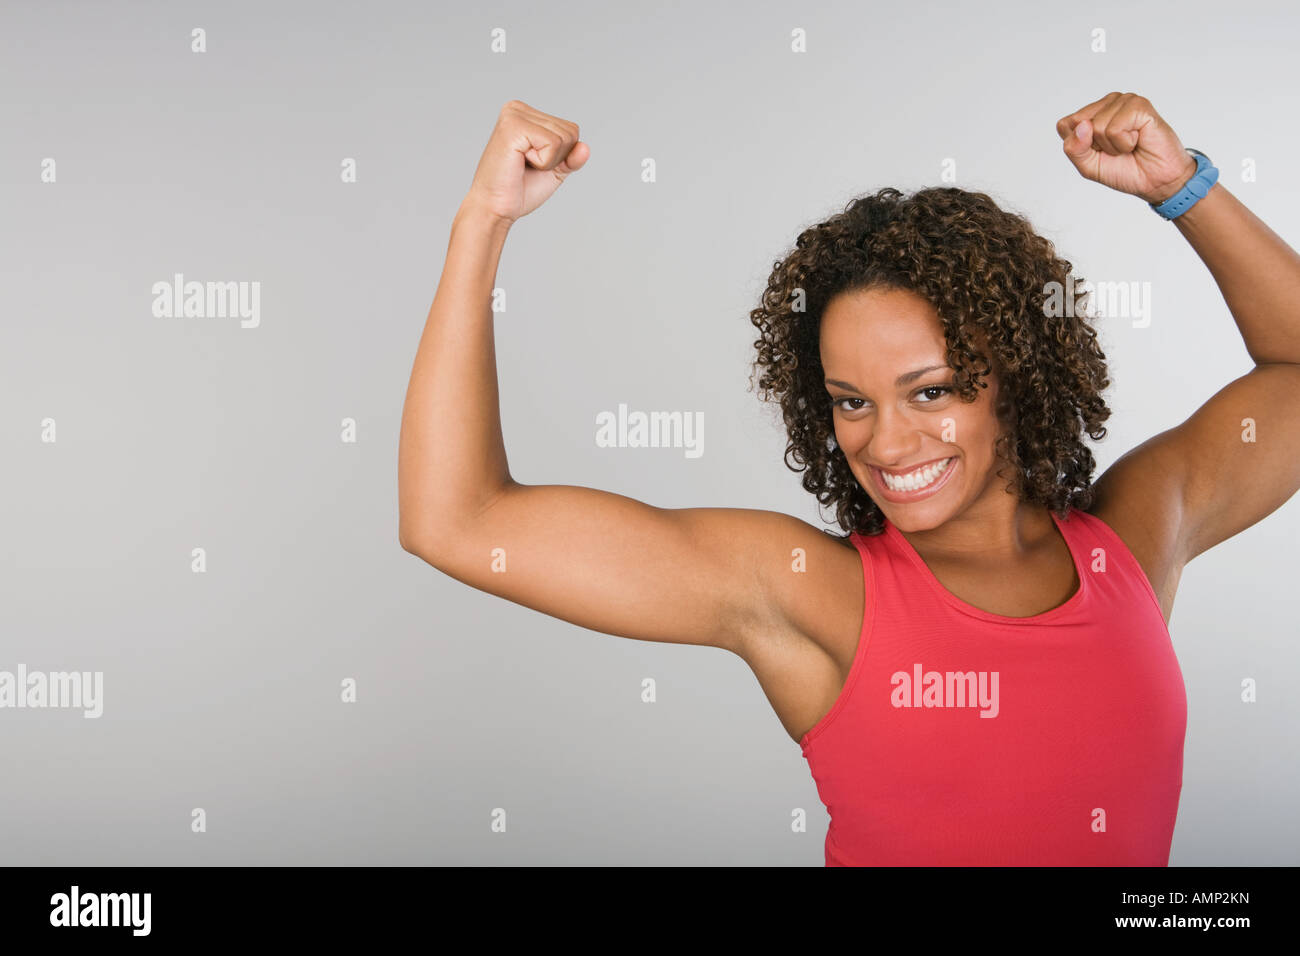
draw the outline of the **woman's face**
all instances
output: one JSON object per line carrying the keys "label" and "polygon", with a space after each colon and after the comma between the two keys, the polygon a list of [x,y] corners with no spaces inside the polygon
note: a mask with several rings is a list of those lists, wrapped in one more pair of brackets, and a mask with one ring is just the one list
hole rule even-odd
{"label": "woman's face", "polygon": [[[1005,426],[997,418],[998,382],[993,372],[973,403],[963,403],[954,390],[954,372],[946,363],[947,346],[938,315],[927,299],[907,291],[875,289],[838,295],[825,309],[820,332],[820,351],[827,389],[832,401],[835,438],[857,480],[895,526],[908,532],[934,529],[985,496],[1005,493],[1005,481],[996,476],[995,442]],[[886,485],[880,469],[899,476],[892,487]]]}

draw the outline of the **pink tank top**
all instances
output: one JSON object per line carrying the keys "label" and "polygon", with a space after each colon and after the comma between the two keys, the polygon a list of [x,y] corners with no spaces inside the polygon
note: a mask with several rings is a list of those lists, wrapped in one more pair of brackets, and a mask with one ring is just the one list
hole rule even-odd
{"label": "pink tank top", "polygon": [[1187,710],[1183,678],[1157,599],[1139,564],[1115,532],[1096,516],[1072,508],[1066,520],[1054,519],[1074,559],[1081,587],[1063,605],[1028,618],[1003,617],[969,605],[946,590],[892,523],[878,536],[851,535],[862,559],[866,600],[863,625],[849,676],[832,709],[801,739],[801,749],[831,820],[825,842],[825,865],[1167,866],[1180,795]]}

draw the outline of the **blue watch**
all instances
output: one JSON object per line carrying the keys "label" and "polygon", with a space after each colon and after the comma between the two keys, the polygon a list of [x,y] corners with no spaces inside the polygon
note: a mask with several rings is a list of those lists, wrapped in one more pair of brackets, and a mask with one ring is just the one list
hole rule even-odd
{"label": "blue watch", "polygon": [[1219,177],[1219,171],[1205,154],[1193,148],[1186,148],[1187,152],[1196,158],[1196,171],[1180,191],[1158,204],[1149,204],[1154,211],[1167,220],[1172,220],[1184,213],[1207,194]]}

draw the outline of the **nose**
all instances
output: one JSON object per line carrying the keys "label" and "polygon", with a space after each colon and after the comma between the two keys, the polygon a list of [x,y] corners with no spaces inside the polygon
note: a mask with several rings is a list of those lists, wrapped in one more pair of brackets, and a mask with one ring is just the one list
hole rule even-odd
{"label": "nose", "polygon": [[922,437],[915,422],[901,410],[885,408],[881,410],[875,417],[871,435],[867,445],[868,452],[873,462],[886,467],[891,467],[914,459],[922,443]]}

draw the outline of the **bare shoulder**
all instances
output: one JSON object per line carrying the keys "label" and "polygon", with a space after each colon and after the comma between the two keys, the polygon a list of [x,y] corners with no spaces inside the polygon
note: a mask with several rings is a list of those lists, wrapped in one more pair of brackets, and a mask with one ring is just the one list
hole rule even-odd
{"label": "bare shoulder", "polygon": [[758,591],[755,613],[747,625],[743,643],[808,640],[834,653],[844,628],[836,626],[836,614],[861,621],[863,606],[861,558],[849,538],[824,530],[793,516],[771,512],[760,512],[763,517],[753,524],[747,537]]}
{"label": "bare shoulder", "polygon": [[1185,563],[1182,538],[1182,501],[1177,481],[1161,473],[1161,459],[1165,451],[1158,435],[1119,458],[1094,483],[1094,503],[1088,512],[1101,520],[1115,532],[1139,563],[1159,601],[1166,625],[1170,618],[1178,585]]}

